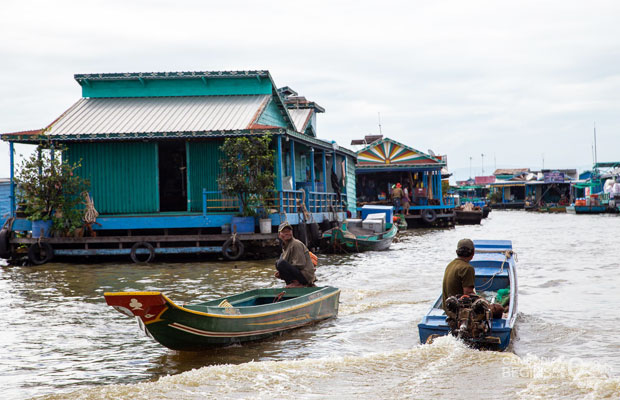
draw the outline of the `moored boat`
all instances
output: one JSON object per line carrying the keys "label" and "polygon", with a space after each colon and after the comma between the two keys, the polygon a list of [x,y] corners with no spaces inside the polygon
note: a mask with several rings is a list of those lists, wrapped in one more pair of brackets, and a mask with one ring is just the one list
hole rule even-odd
{"label": "moored boat", "polygon": [[491,208],[488,204],[484,204],[482,207],[483,214],[483,218],[487,218],[488,217],[491,210]]}
{"label": "moored boat", "polygon": [[[465,342],[475,347],[480,348],[503,351],[508,347],[517,314],[517,283],[515,258],[512,249],[512,242],[507,240],[474,240],[475,254],[470,264],[475,267],[475,287],[478,294],[482,299],[496,298],[500,293],[507,297],[507,308],[501,318],[490,318],[482,323],[487,324],[487,332],[476,337],[452,330],[452,334],[463,338]],[[421,344],[431,342],[435,337],[449,335],[451,331],[446,312],[442,308],[442,295],[440,295],[431,308],[418,325]],[[459,313],[459,323],[461,322]]]}
{"label": "moored boat", "polygon": [[389,249],[392,242],[398,231],[398,225],[390,223],[386,224],[387,230],[379,232],[354,225],[345,223],[340,227],[333,228],[323,233],[323,247],[325,251],[337,253],[363,252],[366,251],[380,251]]}
{"label": "moored boat", "polygon": [[468,224],[480,224],[483,218],[484,214],[483,208],[479,206],[476,206],[471,203],[467,203],[461,206],[455,207],[455,215],[456,223],[461,225]]}
{"label": "moored boat", "polygon": [[459,210],[458,208],[455,209],[456,223],[460,225],[473,224],[480,224],[483,217],[483,210]]}
{"label": "moored boat", "polygon": [[337,315],[338,310],[340,290],[333,287],[304,287],[302,288],[277,288],[257,289],[234,295],[196,304],[180,306],[171,301],[167,296],[159,292],[109,292],[104,294],[107,304],[129,316],[135,316],[145,333],[164,346],[176,350],[196,350],[262,339],[281,332],[311,324]]}
{"label": "moored boat", "polygon": [[573,214],[599,214],[608,212],[607,206],[603,205],[574,205],[574,204],[566,207],[566,212]]}

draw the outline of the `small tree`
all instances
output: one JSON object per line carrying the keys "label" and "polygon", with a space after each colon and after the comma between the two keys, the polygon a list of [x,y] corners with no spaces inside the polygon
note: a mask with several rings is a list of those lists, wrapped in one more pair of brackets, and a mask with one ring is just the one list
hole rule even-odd
{"label": "small tree", "polygon": [[225,139],[224,143],[220,148],[224,155],[220,160],[221,174],[218,178],[219,187],[225,195],[233,197],[238,196],[241,203],[242,216],[255,216],[257,208],[262,209],[264,213],[266,209],[266,200],[271,192],[275,190],[274,182],[275,178],[274,170],[275,152],[269,147],[271,140],[270,136],[233,137]]}
{"label": "small tree", "polygon": [[90,183],[73,172],[82,165],[78,163],[72,165],[62,158],[62,154],[65,149],[61,147],[57,148],[46,149],[43,145],[39,145],[34,153],[18,166],[18,171],[14,179],[17,187],[17,199],[24,207],[24,212],[29,220],[53,220],[54,231],[67,231],[81,226],[82,213],[78,209],[81,202],[80,194],[88,189]]}

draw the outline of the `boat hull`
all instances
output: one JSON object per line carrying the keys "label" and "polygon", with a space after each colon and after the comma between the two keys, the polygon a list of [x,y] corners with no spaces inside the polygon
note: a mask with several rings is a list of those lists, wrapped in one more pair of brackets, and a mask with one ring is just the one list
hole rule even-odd
{"label": "boat hull", "polygon": [[[286,288],[259,289],[195,305],[178,306],[160,292],[133,292],[105,293],[106,301],[123,313],[135,316],[146,334],[164,346],[174,350],[195,350],[263,339],[279,333],[337,316],[340,290],[332,287]],[[284,293],[281,300],[273,303],[280,293]]]}
{"label": "boat hull", "polygon": [[398,226],[394,223],[389,230],[372,236],[365,236],[347,237],[341,229],[335,228],[328,232],[324,233],[323,238],[325,242],[324,247],[327,251],[331,251],[335,253],[349,253],[369,251],[381,251],[388,250],[398,230]]}
{"label": "boat hull", "polygon": [[598,214],[607,212],[607,207],[605,206],[600,205],[596,206],[568,206],[566,207],[566,211],[567,213],[576,214]]}
{"label": "boat hull", "polygon": [[483,217],[483,210],[475,210],[469,211],[459,210],[455,210],[456,220],[457,224],[461,225],[476,224],[480,224]]}
{"label": "boat hull", "polygon": [[[518,305],[516,266],[512,251],[512,245],[510,241],[502,240],[474,240],[476,254],[471,262],[475,269],[475,287],[479,293],[487,291],[494,292],[500,289],[510,288],[510,300],[508,310],[502,318],[496,318],[491,321],[491,328],[488,336],[498,342],[492,344],[468,343],[473,346],[491,350],[504,351],[510,344],[513,327],[516,320]],[[444,336],[450,334],[450,330],[446,321],[446,315],[442,308],[442,296],[440,295],[431,308],[418,325],[420,340],[422,344],[437,336]]]}

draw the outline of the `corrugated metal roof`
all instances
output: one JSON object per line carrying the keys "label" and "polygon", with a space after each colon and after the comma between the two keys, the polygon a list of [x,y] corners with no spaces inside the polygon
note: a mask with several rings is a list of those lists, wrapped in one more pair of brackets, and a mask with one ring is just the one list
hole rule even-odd
{"label": "corrugated metal roof", "polygon": [[258,118],[269,100],[270,95],[245,95],[243,96],[199,96],[177,97],[119,98],[84,98],[80,100],[51,125],[47,133],[51,135],[121,133],[176,132],[248,129]]}
{"label": "corrugated metal roof", "polygon": [[289,114],[293,120],[295,128],[298,132],[303,133],[306,127],[306,125],[310,117],[313,110],[311,109],[288,109]]}

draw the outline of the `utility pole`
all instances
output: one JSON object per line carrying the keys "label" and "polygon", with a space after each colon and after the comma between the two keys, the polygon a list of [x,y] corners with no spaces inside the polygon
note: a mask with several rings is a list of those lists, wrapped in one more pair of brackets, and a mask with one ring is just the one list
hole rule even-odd
{"label": "utility pole", "polygon": [[481,171],[481,175],[484,176],[484,155],[483,153],[481,154],[482,162]]}
{"label": "utility pole", "polygon": [[470,158],[470,168],[469,177],[471,180],[472,172],[472,158],[470,155],[469,160]]}

